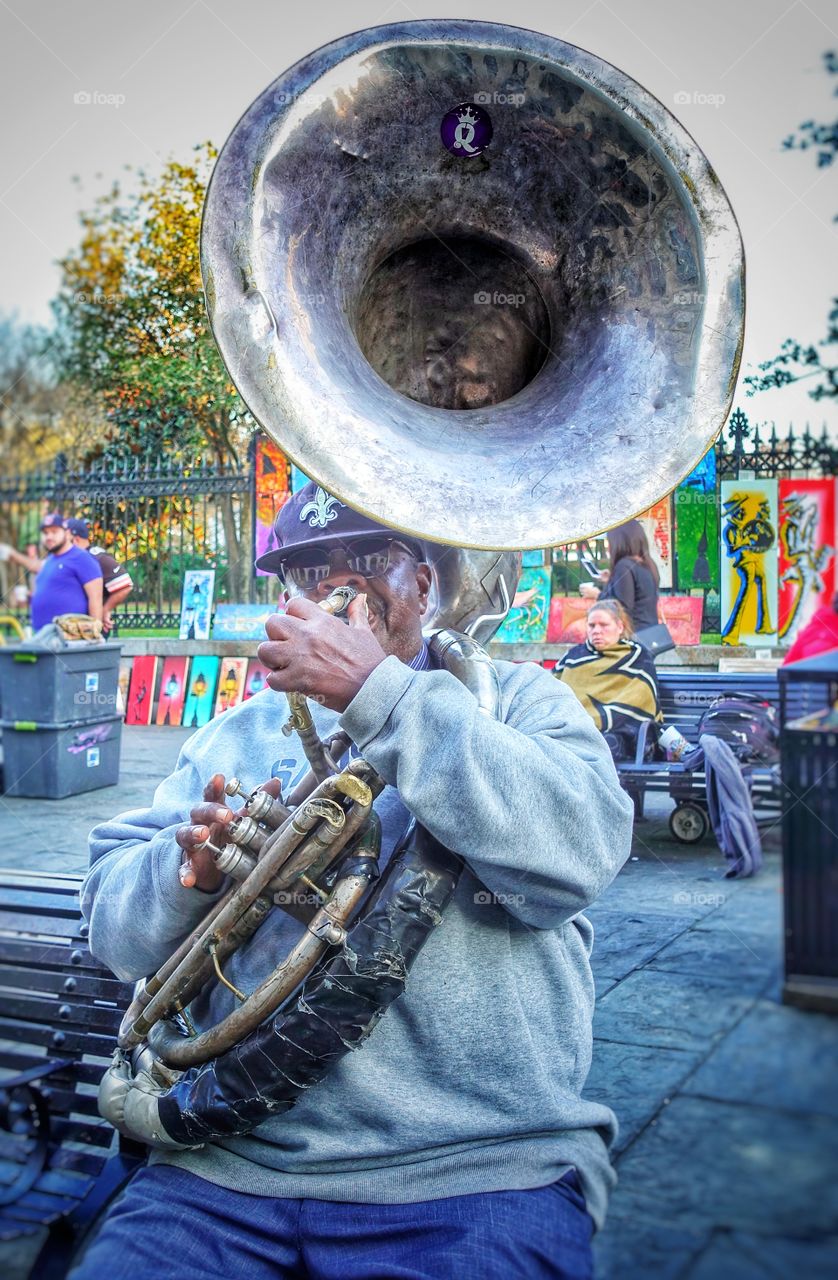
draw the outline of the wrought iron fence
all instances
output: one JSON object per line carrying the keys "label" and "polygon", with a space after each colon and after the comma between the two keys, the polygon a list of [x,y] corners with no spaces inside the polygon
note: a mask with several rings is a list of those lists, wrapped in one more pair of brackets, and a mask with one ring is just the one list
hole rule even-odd
{"label": "wrought iron fence", "polygon": [[[168,457],[143,455],[78,464],[59,454],[48,467],[21,475],[0,475],[0,539],[25,552],[38,554],[40,524],[47,510],[88,519],[93,545],[100,545],[128,569],[135,584],[132,594],[114,616],[121,627],[169,629],[178,625],[183,574],[189,568],[215,568],[215,601],[255,602],[265,597],[269,581],[252,573],[254,467],[252,453],[237,467],[220,465],[214,458],[197,457],[186,463]],[[0,564],[3,610],[21,616],[27,614],[29,577],[25,570],[8,563]]]}
{"label": "wrought iron fence", "polygon": [[[126,566],[134,581],[134,591],[115,616],[122,627],[171,629],[179,624],[183,574],[188,568],[215,568],[215,602],[265,602],[273,581],[255,574],[252,568],[255,473],[253,450],[236,466],[224,466],[211,458],[195,458],[186,463],[158,455],[140,455],[118,460],[98,460],[82,466],[59,454],[47,468],[19,475],[0,475],[0,540],[33,554],[38,550],[41,519],[48,510],[87,518],[91,525],[92,538]],[[741,409],[735,410],[715,447],[718,481],[752,475],[762,478],[838,476],[838,449],[825,428],[816,436],[807,426],[802,433],[780,435],[773,424],[752,424]],[[0,562],[1,611],[26,617],[31,580],[24,570]],[[574,548],[557,548],[553,554],[553,591],[574,595],[584,575]],[[713,628],[717,606],[705,613],[705,624]],[[604,564],[604,542],[591,548]]]}
{"label": "wrought iron fence", "polygon": [[732,413],[716,447],[718,479],[739,479],[744,472],[760,478],[818,478],[838,475],[838,448],[824,425],[819,436],[812,433],[808,425],[797,435],[791,425],[784,436],[778,433],[774,423],[752,424],[740,408]]}

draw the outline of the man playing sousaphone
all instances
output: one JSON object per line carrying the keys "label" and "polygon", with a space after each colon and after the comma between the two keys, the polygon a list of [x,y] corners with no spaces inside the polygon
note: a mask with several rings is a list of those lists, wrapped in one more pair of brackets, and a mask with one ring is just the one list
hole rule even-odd
{"label": "man playing sousaphone", "polygon": [[[427,926],[428,937],[398,997],[360,1052],[349,1052],[374,1029],[377,1013],[347,1020],[328,1075],[316,1089],[297,1087],[308,1070],[306,1028],[318,1028],[332,988],[350,984],[364,953],[351,928],[310,999],[306,982],[291,1022],[278,1018],[214,1061],[192,1069],[155,1094],[126,1083],[114,1114],[126,1132],[139,1132],[158,1149],[113,1208],[75,1277],[238,1275],[246,1262],[248,1276],[589,1276],[591,1231],[602,1223],[613,1176],[608,1153],[616,1125],[609,1108],[581,1097],[591,1060],[593,985],[589,964],[592,930],[582,912],[612,880],[629,853],[633,812],[602,738],[571,691],[533,664],[496,663],[501,695],[497,718],[489,716],[422,638],[433,577],[421,544],[367,519],[311,483],[286,503],[276,519],[277,548],[260,559],[288,592],[287,612],[272,617],[258,655],[271,670],[270,687],[193,735],[147,809],[124,814],[95,828],[83,897],[92,951],[125,980],[151,975],[199,922],[226,886],[213,854],[231,818],[223,786],[235,774],[250,788],[270,773],[286,801],[309,767],[298,737],[282,735],[288,691],[305,693],[322,740],[344,730],[350,762],[361,756],[386,784],[374,804],[382,825],[381,879],[413,816],[441,851],[460,855],[464,863],[443,919],[423,898],[437,873],[419,874],[392,894],[370,945],[381,969],[392,963],[395,941]],[[276,910],[224,965],[224,981],[192,1001],[185,1017],[191,1035],[219,1022],[259,985],[306,926]],[[354,588],[346,622],[318,607],[338,587]],[[421,903],[402,936],[389,923]]]}

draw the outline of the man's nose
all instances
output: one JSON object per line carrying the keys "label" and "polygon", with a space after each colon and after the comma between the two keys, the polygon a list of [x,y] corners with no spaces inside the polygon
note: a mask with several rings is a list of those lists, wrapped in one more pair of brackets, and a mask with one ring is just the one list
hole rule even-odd
{"label": "man's nose", "polygon": [[317,586],[318,598],[326,598],[337,586],[352,586],[362,593],[366,588],[366,579],[359,573],[351,570],[342,558],[331,560],[328,574]]}

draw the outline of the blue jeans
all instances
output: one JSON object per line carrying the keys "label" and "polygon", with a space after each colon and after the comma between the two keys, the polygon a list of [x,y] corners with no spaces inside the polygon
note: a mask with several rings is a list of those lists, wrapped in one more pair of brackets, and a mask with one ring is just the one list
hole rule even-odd
{"label": "blue jeans", "polygon": [[71,1280],[136,1280],[145,1276],[161,1280],[276,1280],[280,1278],[360,1280],[451,1280],[507,1280],[512,1277],[588,1280],[592,1275],[590,1242],[593,1226],[573,1171],[549,1186],[531,1190],[482,1193],[407,1204],[361,1204],[263,1197],[227,1190],[174,1166],[157,1165],[141,1169],[114,1204]]}

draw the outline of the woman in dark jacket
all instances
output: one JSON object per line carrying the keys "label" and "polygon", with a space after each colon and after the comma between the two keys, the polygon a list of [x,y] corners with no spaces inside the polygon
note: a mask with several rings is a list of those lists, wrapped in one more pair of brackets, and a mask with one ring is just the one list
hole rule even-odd
{"label": "woman in dark jacket", "polygon": [[658,592],[659,576],[657,567],[651,557],[645,532],[637,520],[631,520],[607,532],[610,561],[609,569],[602,575],[606,580],[606,585],[601,589],[591,584],[581,584],[580,593],[587,599],[614,599],[623,605],[636,632],[658,624]]}

